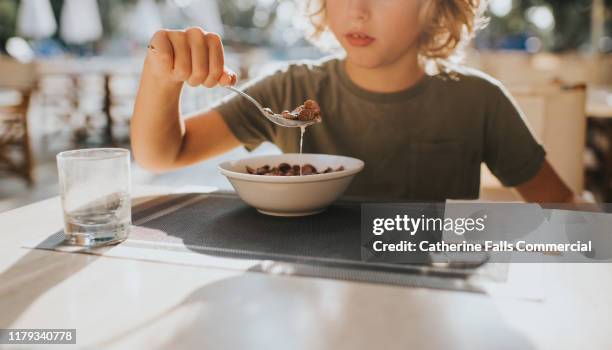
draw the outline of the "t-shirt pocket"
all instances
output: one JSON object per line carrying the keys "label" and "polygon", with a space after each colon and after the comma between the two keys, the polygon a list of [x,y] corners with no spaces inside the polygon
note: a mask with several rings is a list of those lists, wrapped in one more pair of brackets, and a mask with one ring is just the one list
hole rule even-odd
{"label": "t-shirt pocket", "polygon": [[441,140],[439,141],[416,141],[410,143],[408,157],[409,193],[413,194],[413,200],[438,200],[473,197],[473,185],[467,177],[466,171],[469,167],[464,141],[458,140]]}

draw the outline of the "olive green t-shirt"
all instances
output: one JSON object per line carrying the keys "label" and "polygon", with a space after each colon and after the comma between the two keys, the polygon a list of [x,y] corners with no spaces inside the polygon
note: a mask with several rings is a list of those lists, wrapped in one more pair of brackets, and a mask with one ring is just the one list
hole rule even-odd
{"label": "olive green t-shirt", "polygon": [[[320,104],[323,122],[307,128],[304,138],[303,152],[342,155],[358,158],[365,162],[364,170],[357,175],[345,195],[413,200],[474,199],[479,196],[480,166],[483,161],[505,186],[516,186],[532,178],[540,170],[545,158],[545,150],[533,137],[517,107],[501,84],[480,72],[466,68],[458,70],[450,77],[445,75],[427,76],[414,86],[400,92],[380,93],[369,91],[354,84],[346,74],[342,58],[327,58],[321,61],[294,63],[266,77],[249,82],[244,88],[249,94],[274,111],[292,110],[310,98]],[[274,143],[285,153],[299,153],[300,129],[279,127],[265,119],[252,104],[242,97],[231,96],[214,107],[223,117],[229,128],[249,152],[265,140]]]}

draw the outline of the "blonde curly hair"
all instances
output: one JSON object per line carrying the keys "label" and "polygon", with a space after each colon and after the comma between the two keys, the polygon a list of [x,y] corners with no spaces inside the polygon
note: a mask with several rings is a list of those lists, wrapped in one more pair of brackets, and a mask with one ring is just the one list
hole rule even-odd
{"label": "blonde curly hair", "polygon": [[[426,65],[435,66],[438,71],[446,71],[449,63],[459,61],[464,47],[475,35],[478,30],[486,26],[487,21],[484,16],[487,0],[425,0],[419,15],[421,27],[421,32],[418,39],[419,53],[421,61]],[[326,0],[308,0],[306,4],[307,14],[313,27],[310,39],[316,44],[321,35],[328,32],[326,13]]]}

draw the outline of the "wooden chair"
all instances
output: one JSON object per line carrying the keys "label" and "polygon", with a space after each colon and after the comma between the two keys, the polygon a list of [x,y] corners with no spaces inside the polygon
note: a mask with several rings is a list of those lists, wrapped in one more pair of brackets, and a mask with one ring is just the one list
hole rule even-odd
{"label": "wooden chair", "polygon": [[2,95],[15,96],[7,101],[0,101],[0,170],[20,176],[31,186],[34,182],[33,170],[34,164],[28,130],[28,113],[31,97],[36,85],[36,79],[35,68],[33,64],[23,64],[11,59],[0,57],[0,90]]}

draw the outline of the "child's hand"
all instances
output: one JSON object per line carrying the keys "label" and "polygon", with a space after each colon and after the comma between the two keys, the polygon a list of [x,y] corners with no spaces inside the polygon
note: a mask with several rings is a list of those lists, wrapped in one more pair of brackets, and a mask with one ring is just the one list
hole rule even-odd
{"label": "child's hand", "polygon": [[220,36],[215,33],[209,33],[198,27],[193,27],[185,30],[160,30],[153,37],[150,43],[143,74],[150,74],[158,83],[181,84],[186,81],[190,86],[202,85],[211,88],[217,85],[235,85],[237,78],[236,74],[224,66],[224,51]]}

